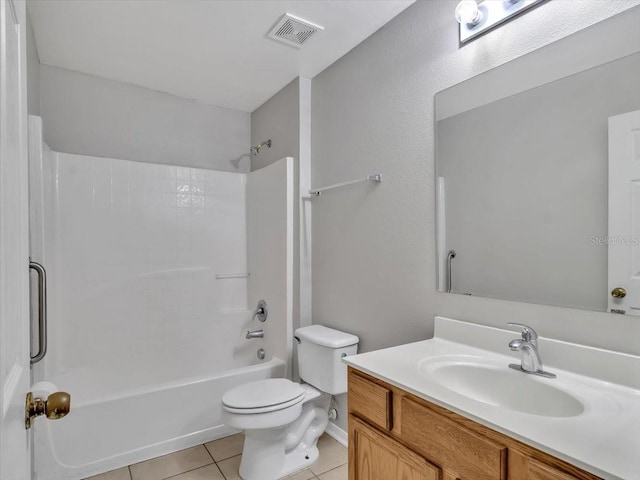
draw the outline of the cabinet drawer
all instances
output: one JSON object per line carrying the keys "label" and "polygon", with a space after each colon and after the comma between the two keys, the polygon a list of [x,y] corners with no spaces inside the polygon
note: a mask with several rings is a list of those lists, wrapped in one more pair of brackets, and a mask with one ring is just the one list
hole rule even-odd
{"label": "cabinet drawer", "polygon": [[415,447],[416,451],[444,469],[455,473],[462,478],[477,480],[506,480],[507,447],[483,437],[420,404],[404,397],[401,402],[401,413],[400,418],[401,436],[404,442]]}
{"label": "cabinet drawer", "polygon": [[575,480],[576,477],[565,473],[550,466],[542,463],[534,459],[530,459],[528,470],[527,480]]}
{"label": "cabinet drawer", "polygon": [[367,420],[371,423],[379,427],[390,431],[392,427],[392,392],[388,389],[350,372],[349,379],[348,402],[349,412]]}

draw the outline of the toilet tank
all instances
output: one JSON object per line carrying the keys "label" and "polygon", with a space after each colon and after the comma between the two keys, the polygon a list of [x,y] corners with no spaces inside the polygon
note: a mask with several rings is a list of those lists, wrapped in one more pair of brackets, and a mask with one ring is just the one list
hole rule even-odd
{"label": "toilet tank", "polygon": [[298,366],[301,379],[322,391],[333,395],[347,393],[347,367],[342,361],[343,357],[356,354],[359,340],[357,336],[319,325],[298,328],[295,333],[296,338],[299,342],[297,346]]}

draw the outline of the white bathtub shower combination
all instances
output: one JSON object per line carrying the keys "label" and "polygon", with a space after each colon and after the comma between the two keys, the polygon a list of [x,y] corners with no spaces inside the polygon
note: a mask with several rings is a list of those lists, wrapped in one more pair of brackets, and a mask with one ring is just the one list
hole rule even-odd
{"label": "white bathtub shower combination", "polygon": [[[249,175],[66,154],[31,148],[32,218],[32,257],[46,266],[49,279],[49,351],[45,360],[34,368],[34,380],[48,380],[72,395],[71,415],[60,421],[35,423],[35,473],[37,480],[78,479],[224,436],[232,431],[222,425],[220,403],[223,392],[249,380],[286,376],[290,353],[290,342],[273,342],[273,336],[287,330],[289,298],[268,298],[270,317],[266,323],[251,322],[254,305],[248,303],[248,291],[262,292],[260,282],[287,283],[287,279],[271,278],[263,271],[247,278],[252,266],[247,264],[247,209],[253,195],[247,189]],[[261,171],[260,178],[286,191],[291,179],[290,158]],[[281,196],[260,195],[261,209],[271,201],[275,218],[292,216]],[[247,340],[243,337],[248,328],[265,328],[265,340]],[[266,360],[258,360],[256,350],[266,348]],[[287,265],[287,251],[281,260]]]}

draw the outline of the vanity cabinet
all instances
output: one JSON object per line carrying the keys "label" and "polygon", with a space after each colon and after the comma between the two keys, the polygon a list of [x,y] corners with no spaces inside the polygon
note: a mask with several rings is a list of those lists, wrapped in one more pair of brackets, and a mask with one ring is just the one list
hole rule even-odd
{"label": "vanity cabinet", "polygon": [[398,442],[387,436],[382,434],[372,427],[354,417],[350,421],[350,435],[353,440],[353,447],[350,453],[350,463],[355,463],[355,478],[359,480],[439,480],[441,470]]}
{"label": "vanity cabinet", "polygon": [[350,367],[349,372],[349,480],[600,480],[596,476],[493,430]]}

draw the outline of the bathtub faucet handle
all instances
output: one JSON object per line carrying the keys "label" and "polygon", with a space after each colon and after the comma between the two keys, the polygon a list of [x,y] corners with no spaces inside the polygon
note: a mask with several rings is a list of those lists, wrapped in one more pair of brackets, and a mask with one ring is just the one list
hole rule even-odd
{"label": "bathtub faucet handle", "polygon": [[267,318],[268,314],[268,312],[267,305],[265,300],[260,300],[257,305],[257,307],[253,315],[253,318],[257,318],[260,322],[265,322]]}

